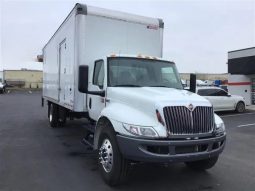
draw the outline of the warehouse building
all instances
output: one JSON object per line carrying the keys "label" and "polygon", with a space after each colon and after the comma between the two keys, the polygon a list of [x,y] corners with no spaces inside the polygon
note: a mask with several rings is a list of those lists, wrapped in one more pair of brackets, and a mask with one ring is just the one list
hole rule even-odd
{"label": "warehouse building", "polygon": [[239,95],[244,97],[247,105],[255,104],[255,47],[251,47],[251,48],[236,50],[228,52],[228,71],[229,75],[228,82],[228,89],[231,94]]}
{"label": "warehouse building", "polygon": [[7,84],[15,87],[22,88],[28,88],[35,89],[42,88],[42,71],[36,70],[31,70],[23,69],[21,70],[4,70],[4,79],[6,80]]}
{"label": "warehouse building", "polygon": [[[202,80],[213,80],[211,81],[217,80],[221,80],[223,81],[228,79],[228,74],[226,73],[217,74],[213,73],[196,73],[196,78]],[[190,73],[180,73],[180,75],[181,79],[185,80],[189,80],[190,78]]]}

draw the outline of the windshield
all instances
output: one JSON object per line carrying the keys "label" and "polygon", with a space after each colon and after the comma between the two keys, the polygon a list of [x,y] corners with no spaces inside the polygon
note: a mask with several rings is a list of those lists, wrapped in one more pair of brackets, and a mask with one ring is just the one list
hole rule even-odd
{"label": "windshield", "polygon": [[183,89],[179,76],[174,63],[164,61],[135,58],[125,58],[108,58],[108,86],[111,87],[165,87],[170,88]]}

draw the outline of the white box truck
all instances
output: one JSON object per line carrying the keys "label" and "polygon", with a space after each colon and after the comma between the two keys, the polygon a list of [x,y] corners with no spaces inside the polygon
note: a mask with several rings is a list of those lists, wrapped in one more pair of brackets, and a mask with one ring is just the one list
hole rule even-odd
{"label": "white box truck", "polygon": [[121,182],[127,174],[131,162],[184,162],[193,169],[208,169],[214,166],[225,145],[226,134],[224,124],[220,117],[215,114],[211,104],[204,98],[183,89],[175,63],[162,59],[163,37],[164,22],[160,19],[151,18],[93,7],[77,3],[70,13],[43,49],[43,102],[47,101],[49,122],[52,127],[64,125],[67,117],[85,117],[92,123],[89,127],[91,133],[85,141],[98,153],[98,165],[103,178],[109,185],[115,185]]}

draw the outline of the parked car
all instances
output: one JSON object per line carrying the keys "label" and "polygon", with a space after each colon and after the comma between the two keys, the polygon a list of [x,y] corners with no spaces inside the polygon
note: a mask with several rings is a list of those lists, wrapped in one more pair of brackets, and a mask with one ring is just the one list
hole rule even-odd
{"label": "parked car", "polygon": [[244,98],[240,96],[234,95],[229,94],[228,92],[221,88],[215,87],[197,87],[197,94],[202,96],[209,100],[212,104],[213,105],[214,111],[227,111],[234,110],[240,113],[244,112],[245,110],[245,102]]}
{"label": "parked car", "polygon": [[0,93],[4,93],[5,91],[5,84],[1,82],[0,83]]}
{"label": "parked car", "polygon": [[198,86],[207,86],[207,85],[204,81],[200,80],[196,80],[197,87]]}
{"label": "parked car", "polygon": [[214,85],[214,81],[210,80],[205,80],[204,83],[208,86],[213,86]]}

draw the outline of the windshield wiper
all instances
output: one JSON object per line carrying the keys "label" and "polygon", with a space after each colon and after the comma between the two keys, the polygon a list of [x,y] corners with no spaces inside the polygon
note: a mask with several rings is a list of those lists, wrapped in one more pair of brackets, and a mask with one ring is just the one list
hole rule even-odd
{"label": "windshield wiper", "polygon": [[131,84],[122,84],[120,85],[116,85],[112,87],[140,87],[142,86]]}

